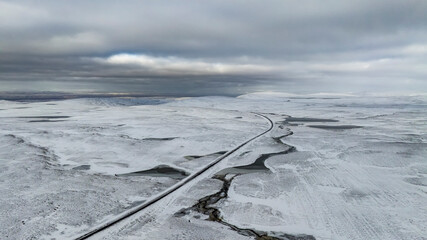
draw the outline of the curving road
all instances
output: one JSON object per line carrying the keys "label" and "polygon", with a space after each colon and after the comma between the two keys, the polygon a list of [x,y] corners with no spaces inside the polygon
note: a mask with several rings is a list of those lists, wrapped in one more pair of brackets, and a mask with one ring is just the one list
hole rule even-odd
{"label": "curving road", "polygon": [[258,113],[254,113],[254,114],[263,118],[268,121],[269,125],[270,125],[268,129],[261,133],[247,140],[218,158],[213,161],[201,169],[174,185],[169,188],[163,192],[153,197],[141,204],[129,210],[124,212],[113,219],[101,225],[78,237],[74,238],[76,240],[81,240],[86,239],[124,220],[142,210],[150,206],[169,195],[207,171],[208,170],[247,144],[272,130],[274,125],[273,121],[265,115]]}

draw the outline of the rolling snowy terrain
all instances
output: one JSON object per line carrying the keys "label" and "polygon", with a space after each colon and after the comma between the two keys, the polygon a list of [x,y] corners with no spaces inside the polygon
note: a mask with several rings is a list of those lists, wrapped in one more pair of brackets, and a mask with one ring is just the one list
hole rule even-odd
{"label": "rolling snowy terrain", "polygon": [[[152,198],[179,183],[231,150],[235,151],[182,187],[143,210],[93,236],[92,239],[255,239],[368,239],[424,239],[427,234],[427,97],[422,95],[412,96],[364,96],[323,94],[301,95],[278,93],[255,93],[236,97],[210,97],[167,99],[121,98],[80,99],[44,102],[24,102],[0,101],[0,239],[73,239]],[[241,147],[235,147],[260,134],[257,138]],[[268,119],[274,122],[271,131]]]}

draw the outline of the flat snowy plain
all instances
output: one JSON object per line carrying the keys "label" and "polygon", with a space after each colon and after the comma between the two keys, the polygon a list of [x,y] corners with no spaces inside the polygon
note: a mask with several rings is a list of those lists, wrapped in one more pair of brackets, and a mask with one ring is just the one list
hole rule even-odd
{"label": "flat snowy plain", "polygon": [[87,99],[41,102],[22,102],[0,101],[0,239],[73,239],[162,192],[244,142],[268,129],[269,122],[253,113],[261,113],[274,122],[273,129],[238,150],[183,187],[147,208],[92,237],[94,239],[351,239],[426,239],[427,233],[427,99],[425,95],[403,96],[365,96],[318,94],[310,95],[297,95],[281,93],[254,93],[235,98],[223,97],[211,97],[168,99],[122,98]]}

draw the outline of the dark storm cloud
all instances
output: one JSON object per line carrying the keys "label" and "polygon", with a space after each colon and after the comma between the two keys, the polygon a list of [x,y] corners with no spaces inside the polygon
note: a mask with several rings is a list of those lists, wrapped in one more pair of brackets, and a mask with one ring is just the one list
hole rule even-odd
{"label": "dark storm cloud", "polygon": [[146,91],[171,94],[201,92],[205,94],[238,93],[257,90],[335,91],[382,90],[427,91],[427,56],[427,2],[423,0],[340,1],[336,0],[267,1],[159,1],[0,1],[0,84],[0,90],[14,90],[19,86],[45,88],[50,91],[53,86],[64,91],[70,90],[109,91]]}

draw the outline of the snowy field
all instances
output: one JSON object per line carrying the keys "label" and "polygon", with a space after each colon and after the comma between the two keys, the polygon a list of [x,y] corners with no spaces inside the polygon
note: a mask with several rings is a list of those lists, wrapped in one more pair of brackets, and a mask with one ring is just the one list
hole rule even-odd
{"label": "snowy field", "polygon": [[424,239],[427,234],[427,97],[422,95],[412,96],[365,96],[318,94],[310,95],[297,95],[280,93],[257,93],[236,97],[210,97],[170,99],[119,98],[97,99],[80,99],[44,102],[22,102],[0,101],[0,239],[72,239],[159,194],[245,141],[267,130],[270,122],[253,113],[260,113],[274,121],[273,129],[246,145],[182,188],[130,218],[94,236],[93,239],[255,239],[397,239]]}

